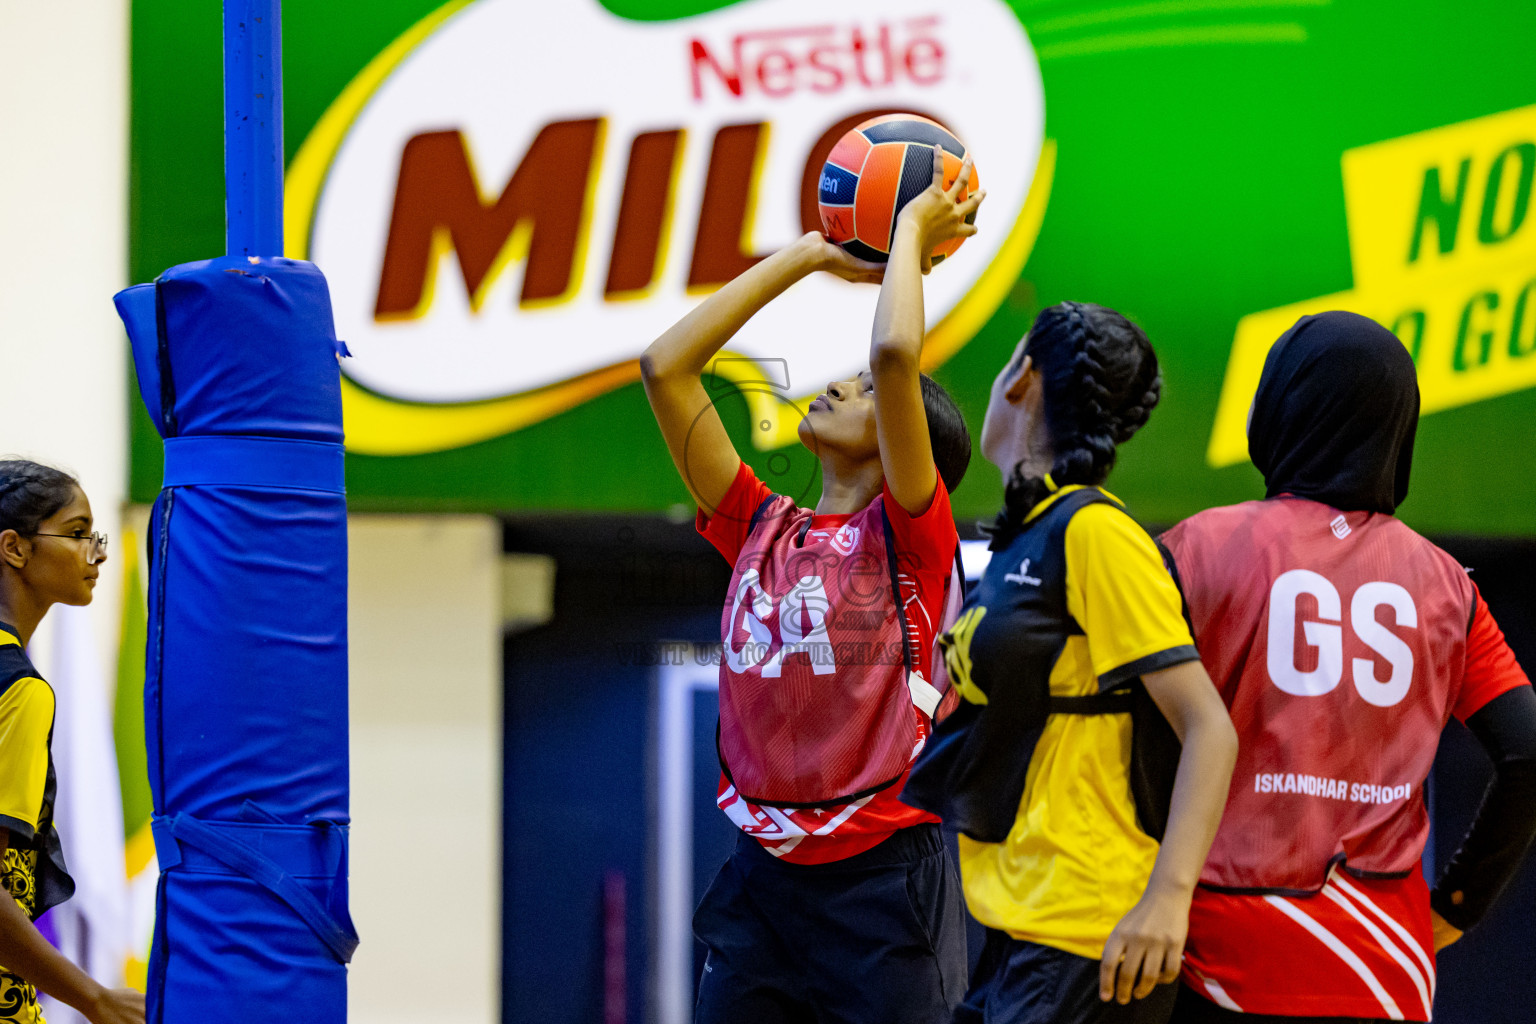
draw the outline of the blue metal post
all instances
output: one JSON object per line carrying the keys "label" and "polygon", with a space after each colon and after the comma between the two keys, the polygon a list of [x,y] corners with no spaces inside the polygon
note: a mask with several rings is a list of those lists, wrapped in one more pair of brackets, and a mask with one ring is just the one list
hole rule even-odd
{"label": "blue metal post", "polygon": [[276,257],[283,255],[283,178],[284,168],[281,72],[281,0],[224,0],[224,68],[227,255]]}

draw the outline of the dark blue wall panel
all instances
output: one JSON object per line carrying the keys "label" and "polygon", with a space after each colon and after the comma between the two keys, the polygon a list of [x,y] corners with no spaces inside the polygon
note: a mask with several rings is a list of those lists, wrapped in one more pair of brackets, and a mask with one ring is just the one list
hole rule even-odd
{"label": "dark blue wall panel", "polygon": [[[597,1024],[604,1021],[603,886],[606,872],[623,872],[627,895],[625,1022],[639,1024],[646,1019],[652,896],[648,891],[648,822],[654,814],[650,790],[655,666],[647,655],[658,640],[714,641],[730,567],[686,525],[583,517],[508,525],[506,550],[548,554],[557,559],[555,618],[549,625],[507,638],[504,647],[506,688],[504,750],[503,1021],[551,1024]],[[697,701],[712,740],[714,701]],[[696,788],[712,789],[713,780],[695,771]],[[703,826],[720,824],[694,811]],[[713,759],[712,745],[697,760]]]}
{"label": "dark blue wall panel", "polygon": [[[729,569],[685,524],[615,519],[574,519],[515,522],[507,527],[506,550],[548,553],[558,560],[555,620],[547,626],[506,639],[503,1020],[547,1024],[595,1024],[604,1020],[602,879],[610,871],[622,872],[627,888],[625,1022],[646,1021],[654,895],[648,890],[655,671],[644,655],[658,639],[714,642]],[[1536,1017],[1528,992],[1536,967],[1536,871],[1530,863],[1487,922],[1441,956],[1436,1013],[1437,1024],[1530,1024]],[[1450,540],[1441,542],[1468,565],[1524,666],[1536,670],[1536,544]],[[1454,723],[1444,738],[1433,781],[1436,819],[1432,855],[1443,863],[1460,840],[1488,779],[1489,765],[1468,732]],[[734,841],[734,831],[715,807],[714,694],[701,691],[694,700],[693,816],[694,892],[701,895]]]}
{"label": "dark blue wall panel", "polygon": [[[1536,998],[1531,994],[1536,972],[1536,866],[1529,858],[1520,874],[1483,924],[1439,955],[1439,977],[1434,1009],[1436,1024],[1529,1024],[1536,1019]],[[1452,538],[1439,543],[1473,570],[1472,575],[1526,673],[1536,675],[1536,594],[1530,581],[1536,577],[1536,544],[1525,542],[1491,542]],[[1442,866],[1456,850],[1479,804],[1491,773],[1491,765],[1468,730],[1453,721],[1444,734],[1433,775],[1434,851],[1436,862]]]}

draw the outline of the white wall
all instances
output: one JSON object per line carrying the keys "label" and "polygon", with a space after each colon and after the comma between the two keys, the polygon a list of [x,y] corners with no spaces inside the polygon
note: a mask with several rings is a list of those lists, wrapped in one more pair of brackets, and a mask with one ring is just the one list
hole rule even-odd
{"label": "white wall", "polygon": [[[126,283],[128,48],[126,0],[92,0],[88,3],[42,3],[37,0],[0,0],[0,396],[0,455],[17,454],[75,471],[90,496],[98,523],[116,538],[120,508],[125,496],[127,453],[125,393],[127,341],[110,300]],[[102,651],[116,651],[121,580],[109,564],[91,611]]]}
{"label": "white wall", "polygon": [[[500,904],[501,569],[499,528],[490,517],[353,517],[351,527],[352,910],[364,941],[351,968],[350,1019],[357,1024],[491,1024],[499,1020]],[[126,284],[128,48],[127,0],[0,0],[0,451],[62,466],[78,474],[117,550],[89,613],[103,653],[117,650],[121,593],[121,513],[126,494],[127,341],[112,305],[112,295]]]}
{"label": "white wall", "polygon": [[[122,955],[117,941],[128,944],[125,895],[112,889],[111,865],[122,871],[121,815],[111,821],[117,798],[115,774],[101,763],[90,777],[79,744],[99,745],[109,735],[110,697],[123,591],[121,515],[126,494],[127,458],[126,382],[127,342],[110,300],[126,284],[128,43],[127,0],[100,0],[87,4],[0,0],[0,397],[0,456],[18,455],[64,468],[79,477],[92,503],[98,529],[109,534],[114,544],[91,607],[54,612],[34,639],[34,653],[45,672],[72,688],[60,698],[61,722],[89,737],[56,735],[55,751],[73,777],[61,784],[60,824],[73,834],[65,840],[94,926],[104,933],[102,946]],[[105,984],[122,984],[121,962],[91,966]],[[86,631],[64,652],[56,641],[65,624]],[[80,1020],[69,1008],[49,1007],[49,1019]],[[105,830],[99,845],[92,845],[87,825]]]}
{"label": "white wall", "polygon": [[499,1021],[501,866],[501,535],[495,519],[479,516],[352,516],[349,523],[352,813],[351,910],[363,942],[351,966],[348,1019],[355,1024],[494,1024]]}

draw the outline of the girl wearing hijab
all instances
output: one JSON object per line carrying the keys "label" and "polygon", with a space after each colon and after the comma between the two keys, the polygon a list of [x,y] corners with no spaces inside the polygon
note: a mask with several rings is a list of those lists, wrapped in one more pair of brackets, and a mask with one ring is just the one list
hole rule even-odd
{"label": "girl wearing hijab", "polygon": [[[1393,517],[1407,490],[1420,400],[1413,361],[1396,336],[1367,318],[1344,311],[1303,317],[1270,350],[1251,410],[1248,451],[1266,482],[1266,499],[1199,513],[1164,535],[1182,581],[1199,652],[1237,726],[1240,748],[1227,806],[1193,903],[1182,991],[1174,1017],[1181,1024],[1430,1019],[1435,985],[1434,954],[1482,916],[1513,875],[1536,830],[1536,696],[1463,566]],[[1423,793],[1442,729],[1453,715],[1467,724],[1493,759],[1497,773],[1471,831],[1431,892],[1419,862],[1430,830]]]}
{"label": "girl wearing hijab", "polygon": [[925,747],[902,797],[959,829],[963,887],[970,910],[988,929],[987,941],[956,1022],[994,1024],[1156,1024],[1167,1019],[1175,996],[1190,899],[1220,814],[1236,747],[1235,734],[1193,647],[1176,586],[1154,541],[1103,487],[1120,446],[1146,422],[1162,391],[1157,360],[1144,333],[1120,314],[1099,306],[1068,302],[1044,310],[993,385],[982,434],[982,452],[1008,479],[1005,502],[992,533],[990,563],[955,625],[940,640],[944,667],[962,699]]}
{"label": "girl wearing hijab", "polygon": [[107,990],[68,960],[39,933],[33,922],[46,910],[68,899],[74,891],[53,822],[56,780],[50,752],[55,706],[53,691],[30,663],[24,648],[53,604],[85,605],[91,603],[101,564],[106,560],[106,538],[94,532],[90,504],[75,479],[58,470],[25,460],[0,461],[0,858],[0,993],[0,1024],[39,1024],[44,1020],[37,999],[38,988],[76,1009],[94,1024],[144,1024],[144,995],[133,990]]}

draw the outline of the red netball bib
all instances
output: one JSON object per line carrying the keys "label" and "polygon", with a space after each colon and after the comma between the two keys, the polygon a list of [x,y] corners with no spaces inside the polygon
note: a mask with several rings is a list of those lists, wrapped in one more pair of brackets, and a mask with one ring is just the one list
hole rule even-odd
{"label": "red netball bib", "polygon": [[747,801],[784,807],[811,807],[845,803],[893,785],[904,775],[919,742],[913,704],[931,717],[943,696],[919,673],[897,597],[895,551],[880,498],[833,530],[811,530],[812,513],[780,495],[763,502],[735,565],[722,623],[719,754],[726,776]]}
{"label": "red netball bib", "polygon": [[1177,526],[1164,537],[1177,564],[1202,660],[1229,708],[1240,742],[1227,808],[1202,877],[1202,884],[1224,889],[1317,891],[1335,861],[1361,875],[1404,875],[1416,866],[1429,832],[1422,786],[1461,688],[1475,591],[1460,564],[1390,515],[1336,510],[1305,499],[1281,498],[1206,511]]}

